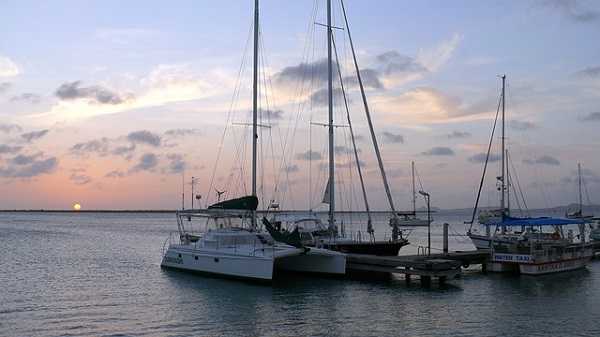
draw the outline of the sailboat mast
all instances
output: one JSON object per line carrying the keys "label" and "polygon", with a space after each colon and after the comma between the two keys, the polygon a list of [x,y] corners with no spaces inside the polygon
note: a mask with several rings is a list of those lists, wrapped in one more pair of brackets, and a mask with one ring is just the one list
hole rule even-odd
{"label": "sailboat mast", "polygon": [[510,202],[510,193],[511,181],[509,161],[509,154],[507,149],[505,153],[506,157],[506,193],[507,211],[507,215],[510,216],[510,211],[511,207]]}
{"label": "sailboat mast", "polygon": [[412,180],[412,196],[413,212],[416,216],[416,198],[415,179],[415,168],[414,161],[411,162]]}
{"label": "sailboat mast", "polygon": [[583,214],[582,207],[583,209],[582,200],[582,182],[581,169],[581,165],[582,164],[578,163],[578,184],[579,202],[579,210],[580,216],[583,216]]}
{"label": "sailboat mast", "polygon": [[505,210],[505,152],[505,83],[506,75],[501,75],[502,81],[502,124],[501,147],[501,154],[502,152],[501,163],[501,211],[504,216]]}
{"label": "sailboat mast", "polygon": [[329,209],[329,225],[334,227],[335,195],[335,178],[334,148],[333,99],[333,80],[332,57],[332,34],[331,11],[331,0],[327,0],[327,30],[328,62],[328,107],[329,121],[328,125],[329,137]]}
{"label": "sailboat mast", "polygon": [[346,28],[352,53],[353,59],[363,103],[367,119],[371,137],[378,162],[379,167],[387,197],[390,207],[393,213],[393,217],[396,218],[397,216],[387,178],[374,130],[370,114],[370,112],[358,64],[354,46],[350,31],[344,4],[343,0],[341,2],[341,4]]}
{"label": "sailboat mast", "polygon": [[[254,17],[254,42],[253,65],[253,113],[252,136],[252,196],[257,197],[257,142],[258,138],[257,129],[258,101],[258,49],[259,27],[259,0],[255,0]],[[252,220],[252,228],[256,227],[256,218],[253,213]]]}

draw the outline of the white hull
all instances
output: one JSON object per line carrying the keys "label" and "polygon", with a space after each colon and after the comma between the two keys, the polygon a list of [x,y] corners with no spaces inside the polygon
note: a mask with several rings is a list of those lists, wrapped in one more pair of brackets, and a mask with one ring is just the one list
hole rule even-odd
{"label": "white hull", "polygon": [[238,278],[243,278],[270,281],[273,275],[274,261],[273,257],[267,256],[262,257],[256,256],[248,256],[220,253],[213,251],[205,251],[176,247],[179,245],[173,245],[168,248],[162,260],[161,266],[196,272],[205,273]]}
{"label": "white hull", "polygon": [[315,248],[311,248],[306,254],[284,257],[276,259],[275,266],[278,269],[288,271],[337,275],[345,275],[346,261],[345,254],[329,250]]}
{"label": "white hull", "polygon": [[521,274],[530,275],[538,275],[568,271],[580,269],[585,267],[590,260],[591,256],[582,258],[564,261],[559,261],[540,264],[519,264],[519,270]]}

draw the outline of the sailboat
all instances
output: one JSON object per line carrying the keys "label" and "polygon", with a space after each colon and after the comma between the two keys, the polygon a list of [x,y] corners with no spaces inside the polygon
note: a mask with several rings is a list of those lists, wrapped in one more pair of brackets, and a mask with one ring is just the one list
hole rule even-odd
{"label": "sailboat", "polygon": [[[327,42],[328,50],[327,61],[328,85],[328,178],[323,197],[323,203],[328,205],[328,225],[323,224],[317,216],[307,216],[291,220],[287,219],[271,219],[281,231],[286,231],[281,227],[281,222],[287,222],[287,233],[290,234],[298,230],[303,241],[307,245],[325,248],[346,253],[396,256],[402,247],[409,244],[408,240],[403,237],[400,227],[404,225],[414,225],[415,219],[409,224],[401,218],[395,208],[373,125],[363,82],[360,71],[343,0],[340,1],[346,30],[348,37],[355,70],[370,134],[391,213],[389,224],[392,229],[392,235],[390,240],[375,240],[371,211],[367,195],[353,129],[339,61],[331,24],[331,0],[327,0]],[[357,169],[367,217],[367,228],[368,238],[347,238],[339,231],[336,220],[336,193],[334,137],[333,86],[334,71],[333,59],[335,55],[337,68],[336,72],[339,79],[347,120],[352,142],[354,158]]]}
{"label": "sailboat", "polygon": [[[585,242],[583,227],[584,221],[579,219],[541,217],[513,217],[510,213],[510,200],[509,187],[510,187],[507,152],[505,148],[505,84],[506,76],[502,76],[502,133],[501,138],[502,142],[501,173],[498,178],[500,195],[500,209],[497,214],[479,222],[486,227],[486,235],[471,232],[485,175],[498,114],[495,121],[477,197],[470,224],[468,235],[477,249],[490,249],[489,271],[504,272],[516,272],[529,275],[539,275],[573,270],[585,267],[593,255],[593,246]],[[571,225],[579,225],[580,233],[580,241],[576,241],[572,230],[568,230],[565,236],[563,227]],[[494,233],[490,232],[490,227],[494,227]]]}
{"label": "sailboat", "polygon": [[[593,241],[600,241],[600,217],[596,217],[592,214],[585,214],[583,210],[582,186],[583,180],[581,169],[581,165],[582,164],[578,163],[578,208],[572,212],[567,211],[566,217],[572,219],[580,219],[584,221],[589,224],[590,229],[590,233],[589,238]],[[588,204],[589,202],[589,195],[588,197]]]}
{"label": "sailboat", "polygon": [[[259,1],[255,0],[254,15],[253,109],[252,138],[252,195],[218,202],[204,209],[181,210],[177,212],[178,235],[170,235],[163,247],[162,267],[212,274],[221,276],[266,281],[272,280],[275,270],[337,275],[345,275],[346,258],[344,254],[330,250],[278,242],[276,238],[258,230],[256,213],[258,204],[257,189],[257,156],[258,72],[259,14]],[[184,220],[199,219],[205,220],[204,232],[196,233],[184,228]]]}

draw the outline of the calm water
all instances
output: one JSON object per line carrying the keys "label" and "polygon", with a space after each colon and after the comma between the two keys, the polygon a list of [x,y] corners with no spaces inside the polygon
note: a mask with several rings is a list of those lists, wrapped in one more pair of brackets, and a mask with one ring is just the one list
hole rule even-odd
{"label": "calm water", "polygon": [[[600,336],[600,262],[594,262],[584,271],[537,278],[496,275],[485,275],[472,271],[443,288],[423,289],[416,282],[408,288],[401,278],[373,281],[306,278],[287,276],[268,286],[198,276],[160,269],[161,247],[169,232],[176,228],[174,216],[165,214],[83,214],[0,213],[0,260],[2,268],[0,275],[0,336],[350,336]],[[452,237],[451,248],[462,249],[471,247],[464,237]],[[415,247],[426,242],[423,229],[410,236]],[[440,246],[440,228],[434,229],[434,244]],[[464,225],[453,225],[453,231],[464,231]],[[406,253],[417,249],[404,247]]]}

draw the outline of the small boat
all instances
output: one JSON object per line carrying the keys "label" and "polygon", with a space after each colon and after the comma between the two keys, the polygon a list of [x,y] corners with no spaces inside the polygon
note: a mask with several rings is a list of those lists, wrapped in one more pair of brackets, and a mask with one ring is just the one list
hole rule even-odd
{"label": "small boat", "polygon": [[589,237],[591,241],[594,241],[599,242],[600,240],[600,217],[595,217],[591,219],[590,228],[590,233]]}
{"label": "small boat", "polygon": [[[495,240],[497,236],[492,236],[491,247],[491,257],[488,268],[489,271],[504,272],[516,272],[527,275],[540,275],[574,270],[584,268],[593,256],[593,245],[581,240],[575,242],[572,230],[568,230],[568,234],[565,238],[563,227],[569,225],[583,225],[582,220],[544,217],[534,218],[520,218],[506,217],[496,225],[502,228],[519,227],[524,229],[520,234],[519,238],[510,242],[504,241],[501,235]],[[547,228],[551,228],[550,232],[543,230]],[[584,237],[581,232],[580,238]]]}

